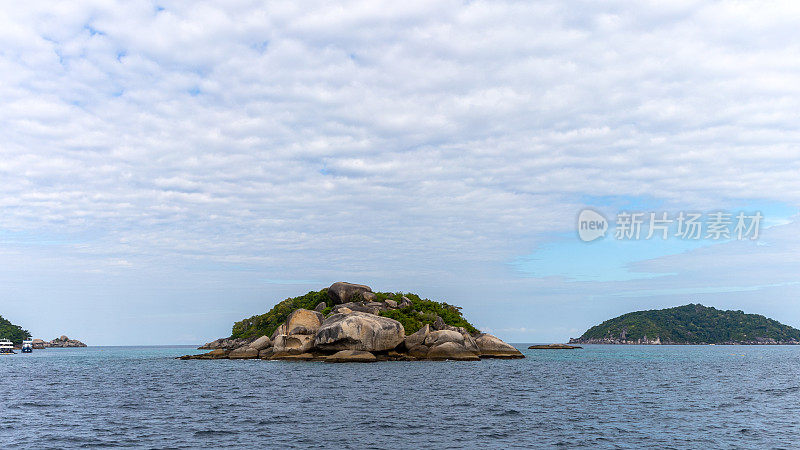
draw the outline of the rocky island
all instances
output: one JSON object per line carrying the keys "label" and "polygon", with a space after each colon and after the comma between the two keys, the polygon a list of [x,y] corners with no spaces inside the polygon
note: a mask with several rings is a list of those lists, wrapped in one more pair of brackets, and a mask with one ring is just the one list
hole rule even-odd
{"label": "rocky island", "polygon": [[87,345],[80,341],[75,339],[71,339],[64,335],[63,335],[58,338],[56,338],[48,342],[39,340],[34,340],[33,344],[35,349],[37,344],[42,345],[42,348],[68,348],[87,347]]}
{"label": "rocky island", "polygon": [[745,313],[741,311],[722,310],[697,304],[689,304],[673,308],[632,312],[606,321],[587,330],[581,337],[570,339],[569,344],[691,344],[702,345],[706,344],[735,345],[791,345],[800,344],[800,330],[761,315]]}
{"label": "rocky island", "polygon": [[421,298],[414,294],[375,292],[368,286],[337,281],[327,288],[282,301],[265,314],[251,317],[235,323],[230,337],[210,342],[199,348],[213,350],[205,354],[184,356],[179,359],[254,359],[341,362],[367,362],[393,360],[445,360],[476,361],[486,358],[524,358],[516,348],[491,335],[480,332],[464,318],[458,307]]}

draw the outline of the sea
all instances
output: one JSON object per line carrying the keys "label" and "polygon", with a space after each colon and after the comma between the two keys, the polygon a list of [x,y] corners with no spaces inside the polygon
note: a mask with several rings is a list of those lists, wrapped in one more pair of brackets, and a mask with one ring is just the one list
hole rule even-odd
{"label": "sea", "polygon": [[0,357],[1,412],[0,417],[0,448],[73,448],[96,447],[167,448],[559,448],[800,448],[800,346],[617,346],[587,345],[577,350],[526,350],[528,344],[515,344],[525,352],[526,359],[471,362],[393,362],[336,364],[250,360],[175,360],[175,356],[200,352],[190,347],[92,347],[76,349],[50,349]]}

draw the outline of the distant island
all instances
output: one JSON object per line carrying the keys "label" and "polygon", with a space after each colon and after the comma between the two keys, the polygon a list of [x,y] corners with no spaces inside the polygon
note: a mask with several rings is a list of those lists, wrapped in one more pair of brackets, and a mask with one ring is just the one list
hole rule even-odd
{"label": "distant island", "polygon": [[459,307],[422,298],[412,293],[373,292],[369,286],[337,281],[327,288],[282,301],[265,314],[256,315],[233,324],[231,337],[218,339],[199,347],[213,351],[199,355],[186,355],[179,359],[244,359],[297,360],[335,362],[369,362],[385,360],[450,360],[475,361],[485,358],[524,358],[517,349],[494,336],[481,332],[463,317]]}
{"label": "distant island", "polygon": [[[8,320],[0,316],[0,339],[9,339],[17,348],[21,345],[23,341],[31,339],[31,333],[20,326],[13,324]],[[87,345],[80,341],[69,338],[63,335],[50,341],[45,341],[41,339],[32,339],[33,349],[73,347],[86,347]]]}
{"label": "distant island", "polygon": [[570,339],[569,344],[697,344],[763,345],[767,344],[788,345],[800,344],[800,330],[761,315],[745,313],[739,310],[722,310],[697,304],[690,304],[671,308],[632,312],[606,321],[587,330],[581,337]]}
{"label": "distant island", "polygon": [[85,343],[75,339],[71,339],[64,335],[63,335],[58,338],[56,338],[50,341],[44,341],[40,339],[33,339],[33,348],[65,348],[88,347]]}

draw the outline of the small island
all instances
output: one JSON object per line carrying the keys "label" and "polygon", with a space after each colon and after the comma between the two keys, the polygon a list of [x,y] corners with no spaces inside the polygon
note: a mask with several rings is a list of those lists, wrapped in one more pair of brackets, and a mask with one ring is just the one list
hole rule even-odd
{"label": "small island", "polygon": [[37,348],[37,346],[41,346],[41,348],[71,348],[88,347],[85,343],[75,339],[71,339],[64,335],[63,335],[58,338],[56,338],[48,342],[38,339],[34,339],[33,342],[34,348]]}
{"label": "small island", "polygon": [[696,303],[666,309],[631,312],[606,321],[589,329],[579,338],[570,339],[569,344],[633,344],[656,345],[662,344],[725,345],[793,345],[800,344],[800,330],[761,315],[745,313],[739,310],[721,310]]}
{"label": "small island", "polygon": [[282,301],[265,314],[254,316],[235,323],[230,337],[218,339],[199,348],[213,350],[205,354],[183,356],[178,359],[251,359],[350,362],[440,360],[476,361],[487,358],[525,358],[520,351],[496,337],[479,331],[463,317],[459,307],[422,298],[412,293],[373,292],[369,286],[337,281],[327,288]]}

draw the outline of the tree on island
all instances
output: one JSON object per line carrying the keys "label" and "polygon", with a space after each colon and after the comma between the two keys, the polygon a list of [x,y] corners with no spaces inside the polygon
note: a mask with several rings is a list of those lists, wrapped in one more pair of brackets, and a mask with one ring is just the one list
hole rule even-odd
{"label": "tree on island", "polygon": [[31,335],[28,330],[24,330],[21,326],[15,325],[0,315],[0,339],[9,339],[15,344],[21,344],[23,340],[31,339]]}

